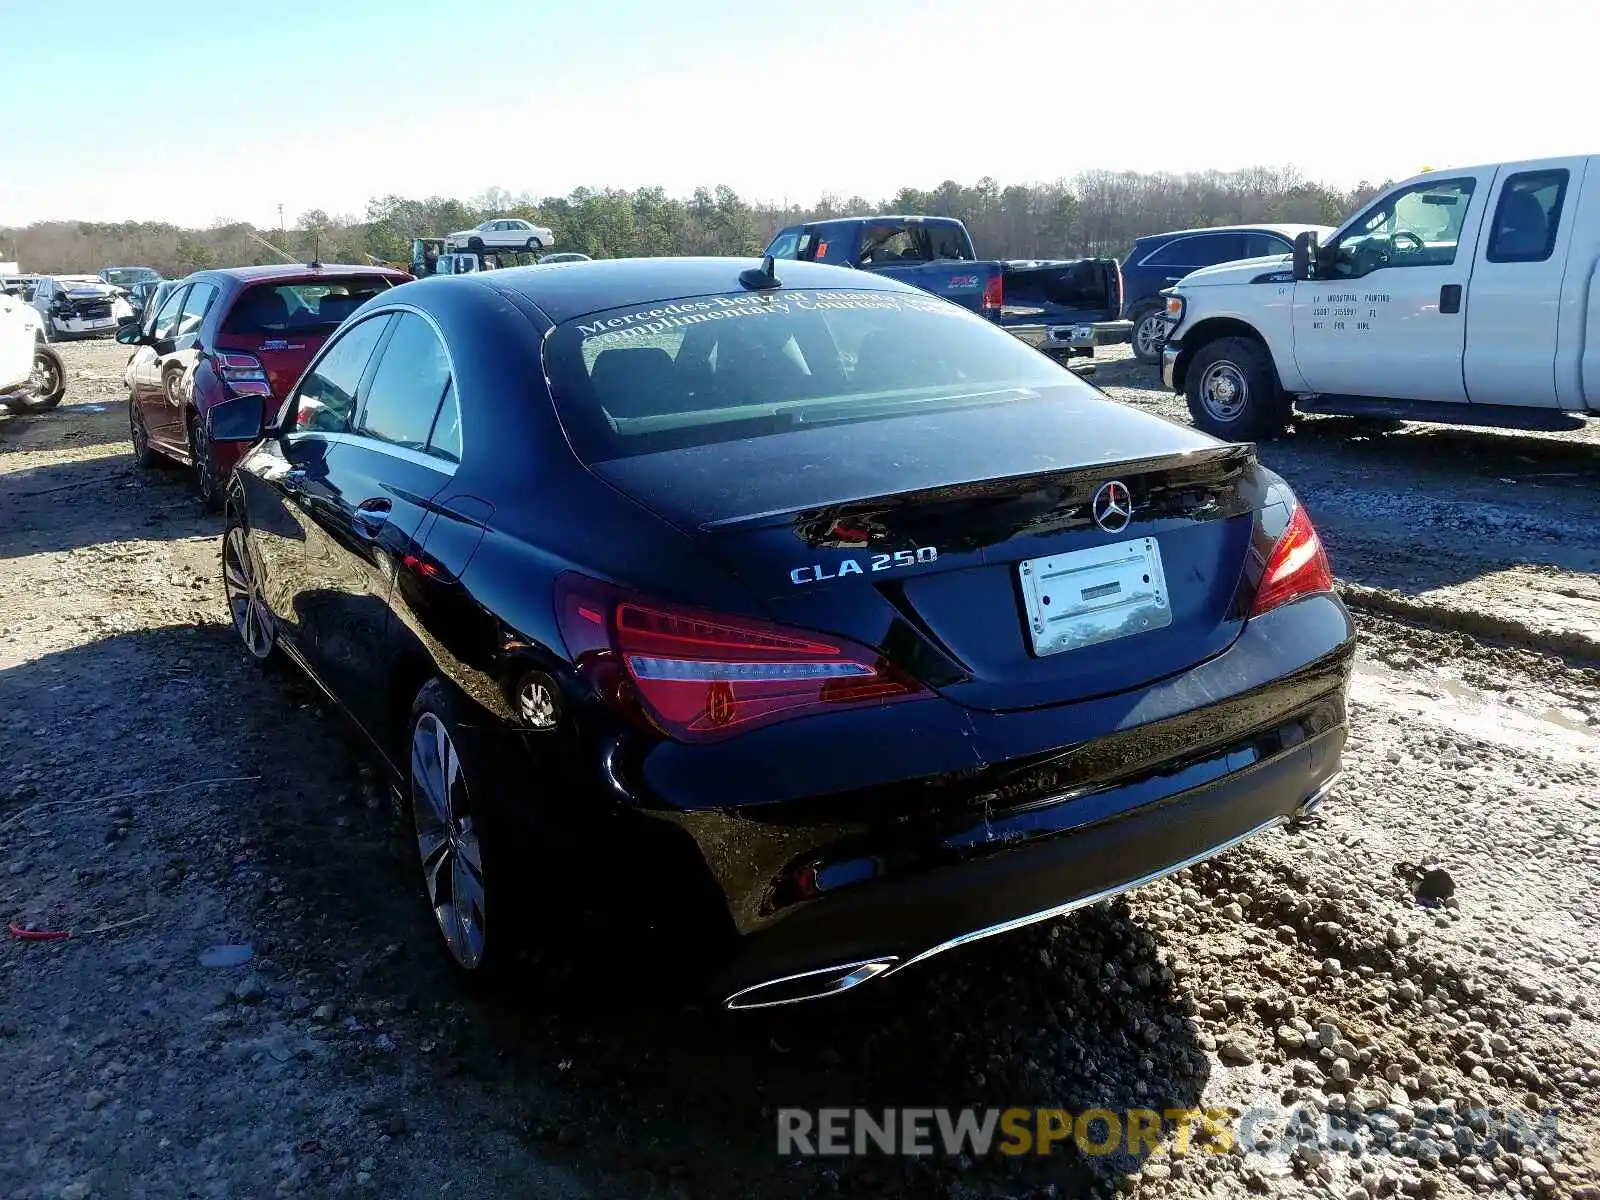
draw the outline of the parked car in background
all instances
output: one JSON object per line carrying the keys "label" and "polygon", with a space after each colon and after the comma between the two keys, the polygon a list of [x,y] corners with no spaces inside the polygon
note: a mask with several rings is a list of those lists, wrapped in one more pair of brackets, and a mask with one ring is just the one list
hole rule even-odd
{"label": "parked car in background", "polygon": [[1137,239],[1122,266],[1125,301],[1124,315],[1132,324],[1131,344],[1136,359],[1148,365],[1159,364],[1167,330],[1165,297],[1162,293],[1192,271],[1222,263],[1291,253],[1296,236],[1309,229],[1326,236],[1333,231],[1328,227],[1298,224],[1256,224],[1180,230],[1150,235]]}
{"label": "parked car in background", "polygon": [[412,814],[417,882],[448,959],[463,976],[482,978],[552,926],[598,900],[651,923],[676,976],[696,981],[730,1009],[828,997],[985,937],[1061,915],[1220,852],[1315,806],[1340,771],[1354,638],[1315,531],[1291,490],[1244,445],[1229,444],[1113,401],[989,322],[881,274],[788,261],[776,286],[746,258],[658,258],[493,271],[458,280],[424,280],[372,301],[332,337],[279,408],[245,396],[213,408],[213,435],[252,447],[228,482],[222,551],[225,598],[247,654],[265,664],[281,652],[311,674],[368,736]]}
{"label": "parked car in background", "polygon": [[0,276],[0,293],[17,297],[26,302],[30,301],[32,291],[36,283],[37,277],[29,275]]}
{"label": "parked car in background", "polygon": [[1038,349],[1057,354],[1092,353],[1094,346],[1128,340],[1128,327],[1121,322],[1121,282],[1115,258],[1050,261],[979,261],[968,228],[956,218],[914,215],[835,218],[780,229],[766,251],[775,258],[847,266],[897,280],[945,298],[1005,326],[1015,336]]}
{"label": "parked car in background", "polygon": [[385,268],[332,265],[272,265],[197,272],[176,285],[144,323],[123,327],[117,341],[137,348],[128,366],[130,433],[135,457],[141,465],[153,465],[160,456],[191,465],[201,502],[210,508],[217,502],[219,482],[226,478],[240,452],[236,446],[214,447],[209,439],[207,415],[213,406],[233,396],[246,395],[281,399],[319,348],[346,317],[367,300],[411,278],[405,273]]}
{"label": "parked car in background", "polygon": [[535,252],[551,245],[554,239],[551,230],[519,218],[500,218],[486,221],[473,229],[449,234],[445,240],[445,250],[466,250],[477,252],[500,250]]}
{"label": "parked car in background", "polygon": [[119,267],[104,267],[98,274],[98,278],[105,282],[130,290],[137,284],[159,282],[163,278],[158,270],[147,266]]}
{"label": "parked car in background", "polygon": [[41,276],[34,287],[31,304],[41,314],[48,340],[101,336],[113,333],[134,312],[123,290],[94,276],[77,275]]}
{"label": "parked car in background", "polygon": [[540,256],[536,262],[540,265],[551,265],[570,262],[583,262],[592,261],[591,256],[577,252],[558,252]]}
{"label": "parked car in background", "polygon": [[17,413],[38,412],[53,408],[60,403],[65,391],[65,372],[59,355],[42,337],[42,319],[37,311],[18,297],[0,293],[0,406]]}
{"label": "parked car in background", "polygon": [[1600,292],[1592,284],[1600,264],[1600,156],[1576,156],[1434,171],[1405,180],[1365,206],[1325,240],[1317,229],[1300,234],[1293,256],[1226,264],[1189,274],[1167,300],[1173,327],[1162,356],[1165,383],[1186,396],[1195,425],[1222,437],[1245,440],[1281,433],[1298,411],[1393,421],[1432,421],[1501,428],[1573,430],[1600,416],[1600,363],[1594,330],[1600,329]]}

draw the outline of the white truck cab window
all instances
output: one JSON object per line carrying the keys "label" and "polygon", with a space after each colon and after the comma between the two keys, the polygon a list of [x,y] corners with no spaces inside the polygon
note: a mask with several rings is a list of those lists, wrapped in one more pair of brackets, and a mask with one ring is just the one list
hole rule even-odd
{"label": "white truck cab window", "polygon": [[1327,252],[1333,278],[1355,278],[1384,267],[1447,266],[1454,262],[1461,232],[1470,204],[1476,180],[1466,178],[1423,182],[1387,196],[1349,227],[1348,233],[1332,242]]}

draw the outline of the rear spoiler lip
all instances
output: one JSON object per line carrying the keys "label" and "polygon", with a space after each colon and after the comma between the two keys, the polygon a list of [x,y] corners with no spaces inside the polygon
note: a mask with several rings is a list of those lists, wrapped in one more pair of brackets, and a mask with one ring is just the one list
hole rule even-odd
{"label": "rear spoiler lip", "polygon": [[1139,459],[1098,462],[1012,476],[1004,476],[898,492],[834,498],[705,522],[697,527],[703,533],[757,528],[791,519],[798,515],[868,505],[875,511],[915,502],[936,493],[941,500],[960,499],[963,493],[980,493],[987,490],[1062,482],[1081,476],[1136,475],[1188,467],[1208,462],[1233,460],[1231,465],[1242,466],[1255,459],[1256,446],[1253,442],[1227,443]]}

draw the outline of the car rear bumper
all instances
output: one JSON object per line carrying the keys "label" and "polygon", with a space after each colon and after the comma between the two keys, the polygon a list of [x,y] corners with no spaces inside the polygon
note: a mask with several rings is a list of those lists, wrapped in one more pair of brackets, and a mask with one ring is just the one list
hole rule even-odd
{"label": "car rear bumper", "polygon": [[1006,325],[1007,331],[1030,346],[1047,352],[1090,349],[1099,346],[1126,343],[1131,337],[1133,322],[1124,320],[1113,321],[1059,324],[1049,323]]}
{"label": "car rear bumper", "polygon": [[[766,1007],[825,996],[920,963],[949,950],[1059,916],[1138,887],[1233,848],[1254,835],[1276,827],[1319,802],[1339,773],[1346,728],[1340,723],[1272,757],[1219,779],[1081,826],[1072,826],[1072,797],[1028,812],[1028,820],[1063,823],[1061,831],[961,864],[940,867],[820,902],[748,941],[734,964],[717,977],[715,991],[727,1008]],[[994,834],[1004,839],[1006,822],[999,822]]]}
{"label": "car rear bumper", "polygon": [[[1310,596],[1248,623],[1233,647],[1194,668],[1133,693],[1018,712],[980,712],[938,699],[779,724],[712,747],[661,743],[635,758],[619,739],[602,759],[605,796],[646,853],[628,856],[630,905],[649,910],[686,893],[707,900],[728,940],[716,963],[715,994],[742,1006],[803,999],[852,986],[971,940],[1085,905],[1217,852],[1296,813],[1338,773],[1345,734],[1345,698],[1355,643],[1349,616],[1335,596]],[[793,984],[752,994],[749,989],[813,971],[820,987],[799,996]]]}

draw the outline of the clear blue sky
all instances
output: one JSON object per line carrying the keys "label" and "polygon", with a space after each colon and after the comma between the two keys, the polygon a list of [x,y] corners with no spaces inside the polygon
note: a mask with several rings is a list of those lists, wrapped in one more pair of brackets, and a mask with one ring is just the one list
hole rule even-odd
{"label": "clear blue sky", "polygon": [[1588,150],[1585,39],[1566,36],[1591,20],[1584,5],[1554,0],[1507,24],[1500,8],[1453,1],[1196,0],[1149,9],[1044,0],[735,0],[492,3],[482,0],[290,0],[143,5],[122,0],[0,0],[0,55],[12,84],[0,92],[0,225],[56,217],[276,223],[277,206],[357,214],[375,194],[475,194],[490,186],[550,195],[585,186],[660,185],[677,194],[723,182],[756,199],[811,199],[824,192],[879,198],[903,184],[931,187],[943,179],[1041,182],[1091,167],[1180,170],[1290,164],[1337,184],[1409,174],[1430,166]]}

